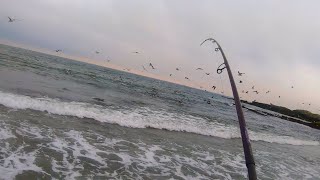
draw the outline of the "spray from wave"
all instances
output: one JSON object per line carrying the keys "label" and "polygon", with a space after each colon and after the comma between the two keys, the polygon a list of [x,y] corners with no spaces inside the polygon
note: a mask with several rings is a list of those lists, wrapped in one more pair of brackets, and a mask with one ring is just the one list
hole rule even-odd
{"label": "spray from wave", "polygon": [[[189,115],[171,113],[159,110],[155,111],[148,108],[141,108],[129,111],[127,110],[119,111],[108,109],[104,107],[87,103],[79,102],[65,102],[58,99],[44,98],[34,98],[27,96],[1,92],[0,90],[0,104],[10,108],[21,109],[29,109],[46,112],[59,115],[73,116],[81,118],[91,118],[101,122],[116,124],[127,127],[136,128],[149,128],[164,129],[172,131],[179,131],[199,134],[203,135],[212,136],[228,139],[235,138],[240,138],[240,136],[238,128],[233,126],[228,126],[224,124],[216,122],[209,122],[201,118]],[[255,141],[263,141],[273,143],[297,145],[319,145],[319,141],[302,140],[287,136],[280,136],[249,131],[251,139]]]}

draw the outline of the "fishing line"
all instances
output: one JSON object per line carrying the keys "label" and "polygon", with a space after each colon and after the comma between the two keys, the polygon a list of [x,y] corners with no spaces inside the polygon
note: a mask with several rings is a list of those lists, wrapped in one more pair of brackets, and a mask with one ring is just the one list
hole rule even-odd
{"label": "fishing line", "polygon": [[224,89],[221,77],[219,74],[220,83],[221,89],[222,87],[222,92],[220,93],[224,94]]}

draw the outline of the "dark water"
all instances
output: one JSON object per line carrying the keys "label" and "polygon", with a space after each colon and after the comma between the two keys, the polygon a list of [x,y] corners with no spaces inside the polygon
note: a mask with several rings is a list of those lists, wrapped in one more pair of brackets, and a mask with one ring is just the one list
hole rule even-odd
{"label": "dark water", "polygon": [[[12,47],[0,44],[0,179],[159,179],[246,179],[246,170],[235,111],[232,101],[219,95],[106,68]],[[245,110],[245,115],[249,129],[259,179],[320,179],[320,131],[302,125],[289,122],[273,117],[266,117]]]}

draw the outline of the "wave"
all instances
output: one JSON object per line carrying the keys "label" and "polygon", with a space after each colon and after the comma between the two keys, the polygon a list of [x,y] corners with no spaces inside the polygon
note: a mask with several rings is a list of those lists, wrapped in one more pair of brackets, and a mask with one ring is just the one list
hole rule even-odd
{"label": "wave", "polygon": [[[58,99],[44,98],[34,98],[27,96],[3,92],[0,91],[0,104],[10,108],[19,109],[29,109],[46,112],[59,115],[74,116],[80,118],[91,118],[101,122],[104,122],[132,128],[148,128],[165,129],[171,131],[177,131],[193,133],[209,136],[213,136],[227,139],[236,138],[240,138],[238,127],[223,124],[216,122],[209,122],[201,118],[189,115],[173,113],[160,110],[155,111],[148,108],[141,108],[129,111],[130,110],[112,110],[101,106],[88,103],[78,102],[65,102]],[[287,136],[279,136],[271,134],[249,131],[250,136],[252,141],[263,141],[273,143],[297,145],[319,145],[319,141],[302,140]]]}

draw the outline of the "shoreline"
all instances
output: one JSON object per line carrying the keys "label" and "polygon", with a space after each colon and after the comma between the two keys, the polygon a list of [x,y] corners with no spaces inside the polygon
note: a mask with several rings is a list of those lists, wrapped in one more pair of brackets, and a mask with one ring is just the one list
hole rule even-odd
{"label": "shoreline", "polygon": [[[299,117],[299,116],[299,114],[295,114],[294,115],[295,111],[303,111],[310,114],[320,116],[320,115],[310,113],[309,111],[300,110],[291,110],[284,107],[278,106],[271,104],[266,104],[258,102],[250,102],[243,100],[241,100],[243,108],[261,115],[268,116],[277,117],[281,119],[311,127],[312,128],[320,130],[320,118],[318,121],[317,119],[313,120],[309,118],[309,119],[306,117]],[[262,112],[258,110],[247,107],[243,105],[244,104],[246,104],[261,108],[265,110],[271,111],[277,113],[279,114],[276,114],[264,111]],[[298,117],[294,117],[297,116],[298,116]]]}

